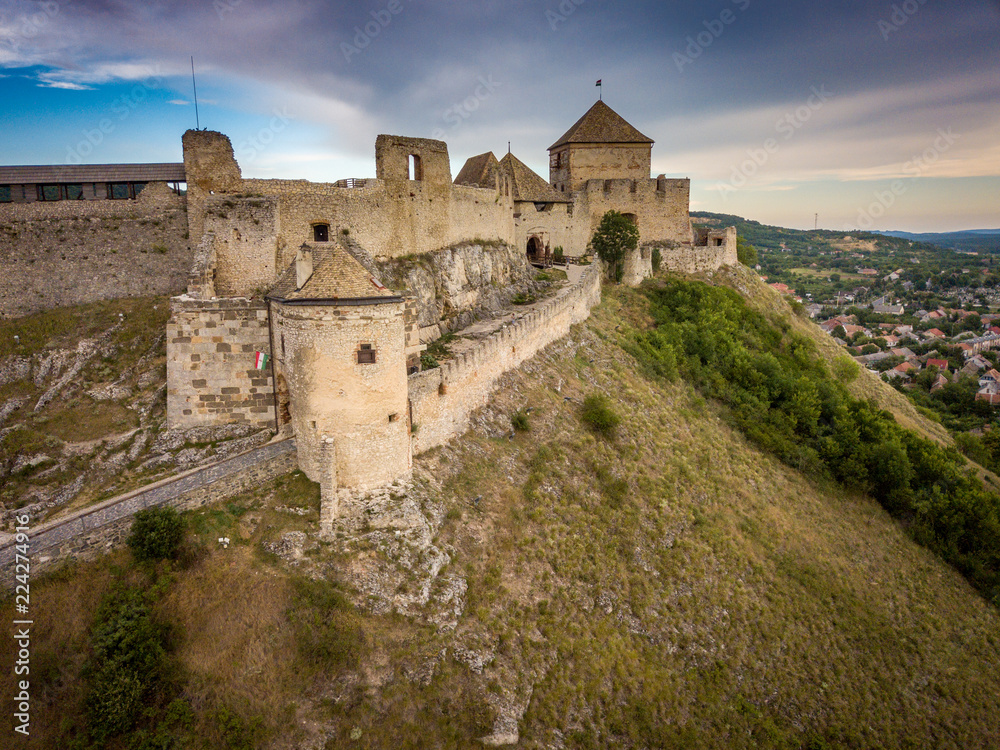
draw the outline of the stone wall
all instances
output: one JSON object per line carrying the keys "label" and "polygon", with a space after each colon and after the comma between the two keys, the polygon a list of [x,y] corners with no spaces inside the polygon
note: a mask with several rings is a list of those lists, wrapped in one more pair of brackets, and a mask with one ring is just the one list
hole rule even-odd
{"label": "stone wall", "polygon": [[51,308],[117,298],[177,293],[183,291],[192,256],[187,240],[187,221],[184,197],[175,195],[163,185],[151,184],[134,200],[68,201],[0,204],[0,257],[4,258],[6,282],[0,290],[0,317],[18,317]]}
{"label": "stone wall", "polygon": [[[563,188],[563,192],[574,192],[584,189],[589,180],[622,179],[631,181],[648,179],[651,165],[651,143],[610,144],[588,143],[570,143],[553,152],[550,157],[550,183]],[[554,167],[554,159],[558,154],[560,167]]]}
{"label": "stone wall", "polygon": [[500,377],[506,372],[515,368],[550,343],[567,334],[571,326],[587,319],[591,308],[600,301],[600,263],[585,267],[582,277],[567,294],[548,303],[483,340],[477,347],[438,367],[409,376],[409,392],[411,419],[414,426],[413,453],[418,453],[443,444],[468,430],[471,412],[487,403]]}
{"label": "stone wall", "polygon": [[[689,274],[716,270],[723,266],[732,266],[738,263],[736,244],[736,227],[729,227],[724,230],[714,232],[708,239],[709,245],[693,245],[688,243],[675,247],[661,247],[661,270],[666,270]],[[641,248],[645,250],[650,249],[656,242]]]}
{"label": "stone wall", "polygon": [[[52,568],[61,561],[71,557],[91,559],[122,543],[129,534],[134,513],[140,510],[162,505],[184,510],[198,508],[255,488],[266,482],[295,470],[297,466],[294,440],[286,440],[266,445],[210,466],[195,469],[121,496],[110,499],[61,519],[42,524],[29,532],[31,572],[33,577]],[[6,587],[13,587],[15,540],[10,538],[0,544],[0,580]]]}
{"label": "stone wall", "polygon": [[255,351],[270,353],[267,308],[263,301],[239,298],[200,300],[182,296],[171,299],[171,316],[167,326],[167,422],[170,429],[241,422],[273,426],[275,418],[273,385],[270,366],[261,371],[255,369]]}
{"label": "stone wall", "polygon": [[[245,194],[276,197],[279,208],[275,221],[277,266],[281,271],[292,262],[296,249],[304,242],[312,242],[314,224],[328,224],[331,238],[345,233],[360,244],[375,258],[386,259],[424,253],[466,241],[478,240],[513,242],[514,225],[510,202],[491,189],[429,184],[417,181],[389,182],[369,178],[361,187],[347,188],[328,183],[312,183],[300,180],[244,180],[242,190]],[[230,226],[243,232],[246,223],[235,221]],[[255,200],[251,198],[230,198],[234,200]],[[220,273],[224,264],[220,258]]]}
{"label": "stone wall", "polygon": [[215,260],[214,283],[218,296],[261,296],[272,286],[292,258],[279,267],[277,253],[281,226],[277,199],[273,197],[232,198],[227,196],[210,196],[204,200],[203,237],[212,234]]}

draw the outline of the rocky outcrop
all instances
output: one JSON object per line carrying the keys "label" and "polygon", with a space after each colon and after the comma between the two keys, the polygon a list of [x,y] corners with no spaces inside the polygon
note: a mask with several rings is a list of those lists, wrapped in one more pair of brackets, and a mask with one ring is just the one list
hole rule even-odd
{"label": "rocky outcrop", "polygon": [[515,296],[538,292],[542,285],[534,280],[535,272],[521,251],[502,243],[464,243],[429,253],[390,260],[378,264],[381,281],[391,288],[408,290],[417,297],[420,329],[439,327],[441,333],[456,330],[469,325],[477,318],[490,317],[508,307]]}

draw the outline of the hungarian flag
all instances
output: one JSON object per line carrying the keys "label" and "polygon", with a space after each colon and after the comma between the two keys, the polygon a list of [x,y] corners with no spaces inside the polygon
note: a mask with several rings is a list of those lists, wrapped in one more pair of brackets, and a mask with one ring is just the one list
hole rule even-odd
{"label": "hungarian flag", "polygon": [[595,85],[599,87],[602,86],[602,79],[598,79]]}
{"label": "hungarian flag", "polygon": [[255,351],[255,366],[257,370],[263,370],[268,362],[269,357],[267,354],[260,351]]}

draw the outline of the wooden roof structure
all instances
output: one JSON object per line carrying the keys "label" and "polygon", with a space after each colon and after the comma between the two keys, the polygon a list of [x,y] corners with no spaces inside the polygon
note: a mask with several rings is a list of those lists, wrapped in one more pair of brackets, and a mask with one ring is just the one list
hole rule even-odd
{"label": "wooden roof structure", "polygon": [[633,143],[654,143],[654,141],[641,133],[600,99],[560,138],[548,149],[550,151],[568,143],[599,143],[610,144]]}
{"label": "wooden roof structure", "polygon": [[403,301],[399,293],[385,287],[339,244],[335,243],[309,245],[313,253],[313,273],[301,288],[296,287],[296,263],[292,262],[266,297],[281,303],[304,305],[309,304],[379,304]]}
{"label": "wooden roof structure", "polygon": [[147,164],[47,165],[13,166],[0,166],[0,184],[40,184],[85,183],[146,182],[187,182],[184,163],[151,163]]}

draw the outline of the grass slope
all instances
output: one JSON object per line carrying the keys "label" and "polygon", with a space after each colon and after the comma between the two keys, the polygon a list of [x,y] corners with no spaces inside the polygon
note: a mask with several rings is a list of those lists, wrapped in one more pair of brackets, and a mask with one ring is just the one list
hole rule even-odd
{"label": "grass slope", "polygon": [[[874,501],[810,479],[756,449],[728,426],[720,410],[683,383],[649,382],[618,344],[619,330],[647,322],[644,298],[633,290],[611,289],[588,322],[504,379],[501,389],[464,438],[415,459],[413,487],[346,521],[333,541],[316,539],[317,488],[297,475],[188,517],[187,554],[174,572],[161,572],[156,613],[170,627],[177,696],[191,707],[192,721],[163,730],[175,747],[368,748],[470,747],[481,736],[518,732],[518,748],[663,747],[885,747],[989,748],[997,746],[1000,709],[1000,616],[954,571],[913,543]],[[121,551],[94,564],[82,564],[33,587],[33,732],[28,747],[69,747],[85,733],[81,668],[89,648],[87,628],[104,591],[145,574]],[[609,437],[588,429],[581,419],[582,403],[601,393],[622,421]],[[527,432],[510,427],[515,413],[527,415]],[[0,680],[3,695],[15,694],[9,670]],[[893,400],[892,390],[868,386],[878,397]],[[724,280],[738,287],[752,282],[739,274]],[[225,550],[215,541],[222,535],[234,540]],[[14,619],[10,600],[0,616]]]}

